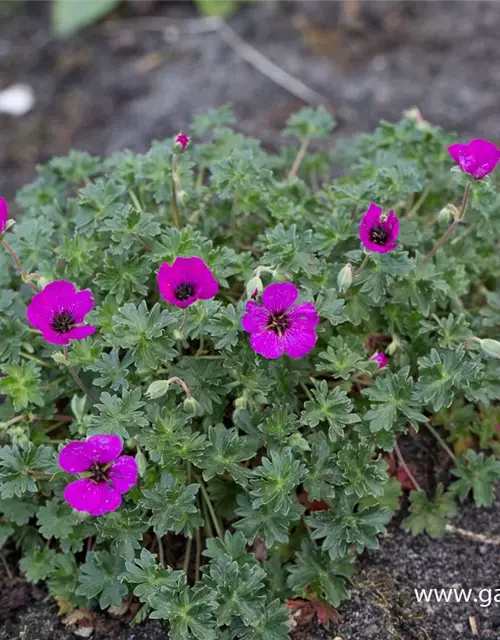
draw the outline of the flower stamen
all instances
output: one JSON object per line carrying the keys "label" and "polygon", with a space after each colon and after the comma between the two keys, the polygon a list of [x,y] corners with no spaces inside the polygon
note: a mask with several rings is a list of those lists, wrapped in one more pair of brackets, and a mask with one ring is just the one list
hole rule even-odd
{"label": "flower stamen", "polygon": [[194,287],[189,283],[183,283],[178,285],[175,291],[175,296],[179,301],[184,301],[194,296]]}
{"label": "flower stamen", "polygon": [[70,331],[73,327],[75,323],[74,317],[72,313],[68,311],[62,311],[56,313],[53,318],[51,322],[51,327],[58,333],[64,334]]}

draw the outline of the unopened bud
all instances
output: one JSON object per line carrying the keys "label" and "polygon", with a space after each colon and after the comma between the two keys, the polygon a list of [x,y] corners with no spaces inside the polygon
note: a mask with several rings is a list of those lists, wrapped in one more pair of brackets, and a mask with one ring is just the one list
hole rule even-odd
{"label": "unopened bud", "polygon": [[184,151],[187,147],[190,142],[190,138],[185,134],[181,132],[176,136],[174,146],[177,150],[182,151]]}
{"label": "unopened bud", "polygon": [[309,451],[310,447],[306,439],[298,432],[291,434],[288,440],[288,444],[294,449],[302,451]]}
{"label": "unopened bud", "polygon": [[262,293],[263,289],[263,282],[259,276],[254,276],[247,282],[246,289],[247,299],[253,299]]}
{"label": "unopened bud", "polygon": [[203,412],[202,408],[199,402],[195,398],[191,397],[186,397],[183,403],[183,407],[184,411],[193,415],[198,416],[202,414]]}
{"label": "unopened bud", "polygon": [[500,342],[492,339],[480,339],[479,342],[481,348],[484,354],[490,357],[496,358],[500,358]]}
{"label": "unopened bud", "polygon": [[397,350],[401,348],[401,343],[398,337],[394,336],[392,341],[388,346],[386,350],[386,353],[391,356],[395,354]]}
{"label": "unopened bud", "polygon": [[438,223],[445,224],[449,224],[453,220],[457,220],[460,216],[460,212],[456,206],[450,203],[443,208],[442,208],[437,217]]}
{"label": "unopened bud", "polygon": [[66,358],[64,354],[61,352],[57,351],[51,354],[51,356],[54,361],[59,364],[67,364]]}
{"label": "unopened bud", "polygon": [[147,462],[146,458],[144,454],[140,449],[135,456],[135,460],[137,465],[138,471],[140,477],[144,477],[146,470],[147,466]]}
{"label": "unopened bud", "polygon": [[354,271],[352,265],[348,262],[341,270],[338,275],[337,280],[338,287],[340,292],[343,293],[347,291],[350,287],[353,281]]}
{"label": "unopened bud", "polygon": [[150,384],[146,392],[146,396],[150,399],[157,399],[163,397],[167,393],[169,386],[169,382],[166,380],[158,380]]}

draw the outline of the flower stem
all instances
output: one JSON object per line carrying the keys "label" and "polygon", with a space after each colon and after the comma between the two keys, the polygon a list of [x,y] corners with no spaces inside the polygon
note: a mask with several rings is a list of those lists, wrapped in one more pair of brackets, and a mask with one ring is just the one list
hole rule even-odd
{"label": "flower stem", "polygon": [[31,287],[35,292],[39,292],[37,288],[30,280],[30,275],[26,272],[24,270],[18,257],[13,249],[8,242],[4,239],[2,239],[1,242],[11,255],[24,283]]}
{"label": "flower stem", "polygon": [[175,384],[180,387],[182,388],[185,393],[187,398],[189,399],[192,397],[190,389],[186,382],[180,378],[176,377],[173,377],[167,380],[167,384]]}
{"label": "flower stem", "polygon": [[200,485],[201,493],[206,504],[211,517],[215,528],[219,537],[222,539],[224,538],[224,532],[215,512],[214,506],[213,505],[208,494],[208,492],[201,477],[196,475],[196,478]]}
{"label": "flower stem", "polygon": [[449,227],[445,233],[424,258],[423,262],[425,263],[429,262],[440,248],[446,243],[460,223],[465,214],[469,199],[471,184],[469,181],[466,186],[460,210],[459,215]]}
{"label": "flower stem", "polygon": [[180,212],[178,207],[177,198],[177,184],[178,180],[177,171],[177,157],[174,152],[172,159],[172,182],[171,186],[172,192],[171,200],[172,216],[174,224],[179,228],[183,227],[182,226]]}
{"label": "flower stem", "polygon": [[456,462],[456,457],[450,448],[434,427],[430,423],[426,423],[427,428],[435,438],[453,462]]}
{"label": "flower stem", "polygon": [[355,277],[361,273],[364,269],[370,260],[371,258],[371,254],[367,253],[363,261],[358,269],[354,272],[353,276]]}
{"label": "flower stem", "polygon": [[55,366],[25,352],[21,352],[20,354],[23,358],[34,361],[35,362],[41,366],[47,368],[52,368]]}
{"label": "flower stem", "polygon": [[187,543],[184,562],[183,569],[186,574],[188,573],[190,560],[191,558],[192,536],[190,536],[187,541]]}
{"label": "flower stem", "polygon": [[297,155],[293,164],[288,174],[288,181],[293,180],[296,176],[304,158],[310,141],[309,138],[304,138],[301,143]]}
{"label": "flower stem", "polygon": [[81,380],[71,364],[70,364],[68,356],[68,348],[65,346],[63,351],[65,363],[68,370],[73,379],[77,385],[83,392],[88,398],[93,405],[95,401],[89,391]]}
{"label": "flower stem", "polygon": [[163,540],[161,536],[157,535],[158,552],[160,564],[165,567],[165,560],[164,553]]}
{"label": "flower stem", "polygon": [[423,491],[412,473],[409,468],[405,460],[397,443],[397,441],[394,446],[394,449],[397,455],[399,461],[401,465],[407,474],[407,475],[414,487],[416,491]]}
{"label": "flower stem", "polygon": [[306,395],[309,400],[314,401],[314,399],[311,393],[305,383],[301,381],[299,381],[299,384],[302,389]]}
{"label": "flower stem", "polygon": [[142,214],[143,210],[142,205],[141,205],[137,196],[133,190],[129,190],[129,196],[133,204],[137,210]]}
{"label": "flower stem", "polygon": [[198,582],[200,577],[201,552],[201,538],[200,529],[196,527],[195,532],[196,547],[195,564],[195,582]]}
{"label": "flower stem", "polygon": [[422,193],[420,197],[405,217],[406,220],[409,220],[415,217],[418,212],[428,196],[430,192],[430,188],[428,186]]}

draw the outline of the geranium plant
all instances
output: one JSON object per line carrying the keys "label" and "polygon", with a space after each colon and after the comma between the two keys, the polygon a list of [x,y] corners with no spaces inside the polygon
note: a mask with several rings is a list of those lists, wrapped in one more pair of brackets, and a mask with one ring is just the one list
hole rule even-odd
{"label": "geranium plant", "polygon": [[[347,596],[357,554],[374,547],[400,503],[401,487],[412,490],[406,526],[416,533],[443,534],[460,500],[472,495],[479,506],[491,504],[494,484],[500,475],[499,450],[500,345],[496,340],[500,322],[498,189],[494,173],[499,149],[483,140],[466,145],[414,115],[326,150],[307,151],[310,140],[327,139],[334,124],[326,111],[305,109],[290,119],[285,133],[300,140],[277,155],[264,152],[260,142],[231,131],[231,112],[223,108],[195,118],[191,131],[155,145],[145,156],[124,152],[103,160],[78,152],[51,161],[17,197],[21,212],[13,225],[3,201],[0,207],[0,368],[1,374],[0,537],[20,549],[22,570],[30,581],[44,580],[62,607],[121,607],[131,621],[150,616],[168,621],[172,640],[212,639],[282,640],[290,635],[289,615],[307,601],[323,618]],[[426,429],[447,454],[454,483],[423,490],[418,483],[419,469],[404,460],[397,438]],[[332,164],[343,177],[331,179]]]}

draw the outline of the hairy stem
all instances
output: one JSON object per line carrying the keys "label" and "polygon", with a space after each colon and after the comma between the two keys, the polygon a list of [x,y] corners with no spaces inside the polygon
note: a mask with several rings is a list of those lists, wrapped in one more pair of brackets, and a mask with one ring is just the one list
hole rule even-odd
{"label": "hairy stem", "polygon": [[215,512],[215,510],[210,498],[207,490],[203,481],[201,477],[197,476],[196,477],[200,485],[201,493],[205,502],[211,517],[218,536],[222,539],[224,538],[224,532],[222,527]]}
{"label": "hairy stem", "polygon": [[288,181],[293,180],[296,176],[303,160],[305,156],[309,143],[309,138],[304,138],[301,143],[297,155],[293,164],[288,174]]}
{"label": "hairy stem", "polygon": [[177,184],[178,180],[177,173],[177,157],[174,152],[172,159],[172,182],[171,187],[172,193],[171,200],[172,216],[174,224],[179,228],[183,227],[182,226],[180,212],[178,207],[177,198]]}
{"label": "hairy stem", "polygon": [[442,237],[438,241],[431,250],[424,258],[423,262],[426,263],[430,261],[437,252],[448,240],[451,237],[463,218],[465,214],[468,203],[471,184],[469,181],[466,186],[459,215],[449,227]]}
{"label": "hairy stem", "polygon": [[361,273],[364,269],[370,260],[371,258],[371,254],[367,253],[363,261],[358,269],[354,272],[353,276],[355,277]]}
{"label": "hairy stem", "polygon": [[414,487],[418,491],[423,491],[416,479],[409,468],[407,464],[397,443],[397,441],[394,446],[394,449],[397,455],[399,462],[407,474],[407,475]]}
{"label": "hairy stem", "polygon": [[38,292],[37,287],[30,281],[30,277],[28,273],[24,271],[24,270],[18,257],[13,249],[8,242],[4,239],[1,240],[2,245],[6,248],[11,255],[16,266],[21,276],[23,281],[31,288],[36,292]]}
{"label": "hairy stem", "polygon": [[456,462],[456,457],[450,448],[434,427],[430,423],[426,423],[427,428],[435,438],[443,449],[448,455],[453,462]]}
{"label": "hairy stem", "polygon": [[93,405],[95,403],[94,399],[72,366],[69,361],[68,354],[68,349],[65,345],[63,352],[66,366],[70,374],[77,385],[88,398]]}

